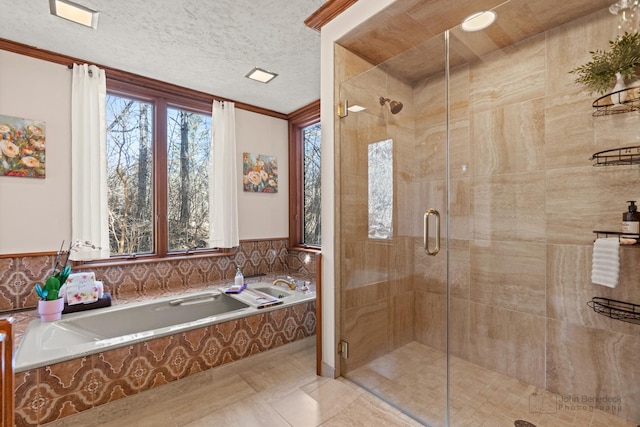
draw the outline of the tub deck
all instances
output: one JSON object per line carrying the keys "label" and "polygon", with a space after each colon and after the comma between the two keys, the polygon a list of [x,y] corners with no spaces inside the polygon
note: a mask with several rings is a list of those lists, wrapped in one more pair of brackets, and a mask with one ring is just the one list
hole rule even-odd
{"label": "tub deck", "polygon": [[170,295],[143,301],[127,303],[117,302],[111,307],[63,315],[61,320],[53,322],[41,322],[38,318],[31,319],[18,347],[15,359],[15,371],[20,372],[93,354],[107,350],[208,326],[316,300],[315,290],[312,286],[308,291],[290,290],[280,286],[274,287],[271,279],[260,278],[252,282],[248,281],[249,292],[257,290],[279,299],[282,304],[261,308],[257,305],[251,305],[241,298],[242,294],[236,297],[223,293],[223,285],[219,284],[213,285],[202,291],[185,294],[174,293]]}

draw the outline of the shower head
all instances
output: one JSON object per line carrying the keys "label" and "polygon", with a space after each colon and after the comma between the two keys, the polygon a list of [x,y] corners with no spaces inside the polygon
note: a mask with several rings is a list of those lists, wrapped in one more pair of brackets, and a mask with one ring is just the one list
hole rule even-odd
{"label": "shower head", "polygon": [[386,102],[389,102],[389,106],[391,113],[395,115],[401,111],[403,107],[403,103],[396,101],[388,99],[390,98],[380,97],[379,100],[381,105],[385,105]]}

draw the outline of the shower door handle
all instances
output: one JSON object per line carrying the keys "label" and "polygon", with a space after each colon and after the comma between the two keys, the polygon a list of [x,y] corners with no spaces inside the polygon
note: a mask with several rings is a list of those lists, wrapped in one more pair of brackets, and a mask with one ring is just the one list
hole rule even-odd
{"label": "shower door handle", "polygon": [[[434,209],[430,209],[425,212],[424,216],[423,231],[423,245],[424,249],[428,255],[435,256],[439,252],[440,248],[440,215],[438,211]],[[435,216],[436,237],[435,248],[432,250],[430,250],[428,245],[429,233],[429,218],[431,215]]]}

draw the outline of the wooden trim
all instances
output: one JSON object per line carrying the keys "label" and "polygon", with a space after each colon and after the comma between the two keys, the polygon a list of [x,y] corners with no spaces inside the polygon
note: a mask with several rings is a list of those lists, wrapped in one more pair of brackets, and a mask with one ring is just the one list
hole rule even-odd
{"label": "wooden trim", "polygon": [[13,344],[14,340],[13,327],[13,317],[0,319],[0,332],[2,352],[2,356],[0,361],[1,379],[2,386],[1,389],[1,398],[2,404],[0,408],[1,412],[0,420],[3,427],[10,427],[14,426],[14,383],[13,360]]}
{"label": "wooden trim", "polygon": [[316,256],[316,375],[322,376],[322,367],[323,363],[322,356],[322,254],[318,253]]}
{"label": "wooden trim", "polygon": [[[136,259],[132,258],[113,258],[114,265],[120,265],[123,263],[117,263],[116,260],[125,260],[132,263],[172,261],[174,260],[225,256],[229,256],[234,254],[228,249],[220,249],[216,252],[210,252],[200,253],[195,251],[188,255],[181,253],[173,253],[163,258],[148,256],[144,254],[140,254]],[[9,254],[0,254],[0,259],[27,257],[50,256],[57,255],[57,251],[49,251],[47,252],[17,253]],[[275,237],[272,238],[241,239],[239,244],[254,242],[282,240],[287,240],[287,237]],[[108,265],[112,265],[102,261],[99,266]],[[91,263],[88,260],[82,264],[82,265]],[[298,250],[303,251],[303,248],[298,248],[294,250]]]}
{"label": "wooden trim", "polygon": [[303,121],[308,121],[310,117],[319,118],[320,104],[320,100],[316,100],[305,106],[291,113],[287,116],[287,120],[296,122]]}
{"label": "wooden trim", "polygon": [[167,103],[166,99],[157,99],[154,108],[154,117],[153,128],[154,132],[152,146],[153,151],[152,156],[154,163],[152,167],[152,177],[154,225],[153,230],[153,239],[154,245],[153,252],[161,257],[165,257],[169,254],[168,245],[168,226],[167,222],[168,216],[168,168],[167,161],[168,157],[167,148],[168,144],[167,137]]}
{"label": "wooden trim", "polygon": [[57,251],[49,251],[45,252],[38,252],[22,253],[18,253],[0,254],[0,259],[17,258],[27,257],[31,257],[50,256],[57,255]]}
{"label": "wooden trim", "polygon": [[[234,102],[236,108],[286,120],[288,115],[282,113],[210,94],[169,83],[138,75],[114,68],[99,64],[94,64],[105,70],[106,77],[113,82],[118,82],[124,85],[142,87],[165,94],[169,94],[190,99],[197,99],[206,100],[210,105],[214,100]],[[90,62],[83,59],[69,56],[23,44],[6,39],[0,38],[0,49],[11,52],[67,66],[71,66],[75,63],[83,63]]]}
{"label": "wooden trim", "polygon": [[327,0],[325,3],[304,21],[305,25],[320,32],[322,27],[338,16],[356,2],[358,0]]}

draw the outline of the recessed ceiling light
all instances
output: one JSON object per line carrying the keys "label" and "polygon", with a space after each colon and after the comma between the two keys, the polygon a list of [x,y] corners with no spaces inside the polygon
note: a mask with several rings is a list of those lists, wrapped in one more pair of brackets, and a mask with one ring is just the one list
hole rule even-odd
{"label": "recessed ceiling light", "polygon": [[497,16],[495,12],[491,10],[487,11],[483,11],[475,13],[469,16],[463,20],[461,26],[462,30],[470,32],[483,30],[491,25],[495,20]]}
{"label": "recessed ceiling light", "polygon": [[360,112],[366,110],[366,108],[362,106],[355,104],[353,105],[352,105],[347,108],[350,112],[354,112],[355,113]]}
{"label": "recessed ceiling light", "polygon": [[273,73],[260,68],[256,67],[245,76],[246,77],[263,83],[267,83],[277,76],[278,74]]}
{"label": "recessed ceiling light", "polygon": [[82,25],[96,29],[98,21],[98,12],[85,7],[67,0],[49,0],[50,6],[50,14],[63,18]]}

